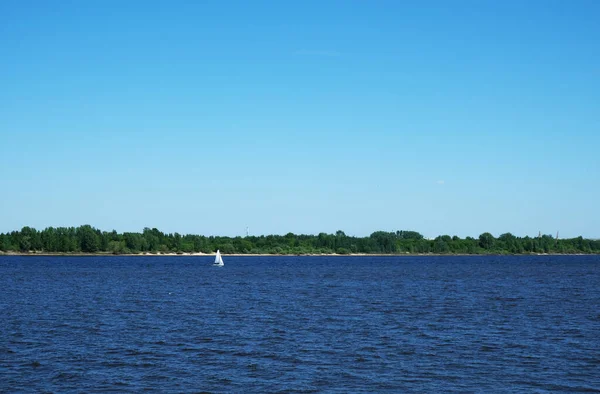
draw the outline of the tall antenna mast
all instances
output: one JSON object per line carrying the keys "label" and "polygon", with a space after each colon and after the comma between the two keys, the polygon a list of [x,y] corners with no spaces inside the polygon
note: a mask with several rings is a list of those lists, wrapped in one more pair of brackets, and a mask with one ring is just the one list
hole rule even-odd
{"label": "tall antenna mast", "polygon": [[249,228],[247,225],[246,230],[246,237],[250,236],[249,235]]}

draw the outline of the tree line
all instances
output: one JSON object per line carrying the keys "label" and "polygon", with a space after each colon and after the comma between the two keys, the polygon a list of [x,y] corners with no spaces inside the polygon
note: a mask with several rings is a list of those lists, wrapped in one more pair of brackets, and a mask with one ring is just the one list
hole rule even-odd
{"label": "tree line", "polygon": [[164,233],[155,228],[144,228],[142,232],[130,232],[102,231],[89,225],[76,227],[49,227],[40,231],[30,227],[24,227],[19,231],[0,233],[0,251],[10,252],[83,253],[110,253],[114,254],[147,253],[214,253],[217,249],[226,254],[349,254],[353,253],[378,254],[434,253],[439,254],[505,254],[560,253],[568,254],[583,253],[600,253],[600,240],[592,240],[581,237],[566,239],[558,239],[548,235],[518,237],[508,232],[497,237],[487,232],[482,234],[477,238],[442,235],[430,240],[415,231],[399,231],[393,232],[377,231],[366,237],[349,236],[340,230],[333,234],[321,233],[317,235],[296,234],[236,237],[209,236],[172,233]]}

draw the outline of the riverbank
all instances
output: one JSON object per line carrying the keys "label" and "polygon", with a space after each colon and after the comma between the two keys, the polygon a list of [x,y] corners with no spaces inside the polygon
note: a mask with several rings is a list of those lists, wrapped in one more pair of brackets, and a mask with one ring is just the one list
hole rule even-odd
{"label": "riverbank", "polygon": [[[485,254],[473,254],[447,253],[443,254],[437,253],[407,253],[383,254],[352,253],[346,254],[329,253],[299,254],[251,254],[253,253],[241,254],[237,253],[233,254],[221,254],[224,256],[229,256],[242,257],[246,256],[263,257],[290,256],[325,256],[329,257],[340,256],[354,256],[358,257],[362,256],[399,257],[404,256],[408,257],[415,256],[509,256],[571,256],[600,255],[597,253],[532,253],[510,254],[491,253]],[[102,257],[129,256],[128,257],[160,256],[179,257],[214,257],[217,253],[205,253],[199,252],[189,253],[185,252],[177,253],[163,253],[159,252],[155,253],[137,253],[116,254],[108,252],[88,253],[74,252],[68,253],[60,252],[26,252],[0,251],[0,256],[33,256],[50,257],[54,256],[67,257],[83,257],[87,256]]]}

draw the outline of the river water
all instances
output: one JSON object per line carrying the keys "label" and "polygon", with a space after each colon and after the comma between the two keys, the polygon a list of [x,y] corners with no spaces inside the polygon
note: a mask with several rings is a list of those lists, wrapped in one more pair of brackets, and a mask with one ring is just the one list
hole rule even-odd
{"label": "river water", "polygon": [[600,392],[600,256],[294,257],[224,257],[225,267],[212,267],[211,257],[34,257],[0,256],[0,392],[305,392]]}

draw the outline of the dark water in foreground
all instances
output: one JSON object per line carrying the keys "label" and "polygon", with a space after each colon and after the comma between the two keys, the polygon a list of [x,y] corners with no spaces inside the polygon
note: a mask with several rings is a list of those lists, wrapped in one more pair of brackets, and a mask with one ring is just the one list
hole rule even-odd
{"label": "dark water in foreground", "polygon": [[210,257],[0,257],[0,392],[193,392],[294,392],[449,392],[592,392],[600,390],[600,256],[459,257],[225,257],[225,268],[212,267]]}

